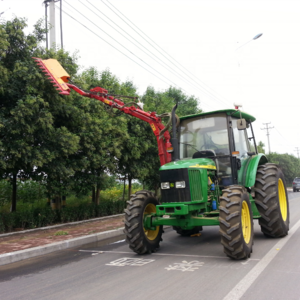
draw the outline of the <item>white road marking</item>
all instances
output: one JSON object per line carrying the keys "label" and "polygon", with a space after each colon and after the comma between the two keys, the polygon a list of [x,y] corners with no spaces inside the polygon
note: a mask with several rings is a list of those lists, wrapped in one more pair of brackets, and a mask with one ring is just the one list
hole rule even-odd
{"label": "white road marking", "polygon": [[169,267],[164,268],[169,271],[172,270],[180,271],[184,272],[188,271],[192,272],[199,269],[200,266],[201,268],[204,264],[204,262],[194,261],[189,262],[185,261],[180,262],[182,263],[175,263],[172,265],[167,266]]}
{"label": "white road marking", "polygon": [[[150,255],[155,256],[157,256],[184,257],[206,258],[213,259],[223,259],[233,262],[229,258],[224,255],[225,256],[214,256],[196,255],[179,254],[161,253],[153,253]],[[131,254],[136,255],[132,252],[118,251],[107,251],[89,250],[79,250],[80,252],[97,253],[104,253],[123,254]],[[247,262],[254,261],[258,261],[261,259],[248,259]],[[240,264],[245,264],[245,262],[243,262]]]}
{"label": "white road marking", "polygon": [[282,239],[272,247],[272,248],[256,265],[234,288],[227,294],[223,300],[237,300],[241,298],[252,284],[258,277],[266,268],[279,252],[283,247],[289,240],[297,230],[300,226],[300,219],[292,228],[289,232],[288,236]]}
{"label": "white road marking", "polygon": [[125,242],[125,239],[121,240],[114,242],[108,245],[110,245],[120,243]]}
{"label": "white road marking", "polygon": [[156,261],[154,260],[148,259],[134,258],[130,258],[124,257],[126,258],[121,258],[111,262],[108,264],[105,265],[112,266],[119,266],[123,267],[124,266],[143,266],[147,264]]}

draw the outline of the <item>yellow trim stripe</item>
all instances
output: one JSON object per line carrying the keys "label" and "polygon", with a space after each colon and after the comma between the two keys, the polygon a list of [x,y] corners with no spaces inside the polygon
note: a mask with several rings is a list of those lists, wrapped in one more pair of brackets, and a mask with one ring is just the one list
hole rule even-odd
{"label": "yellow trim stripe", "polygon": [[216,167],[212,165],[201,165],[197,164],[193,166],[189,166],[193,168],[199,168],[212,169],[216,169]]}

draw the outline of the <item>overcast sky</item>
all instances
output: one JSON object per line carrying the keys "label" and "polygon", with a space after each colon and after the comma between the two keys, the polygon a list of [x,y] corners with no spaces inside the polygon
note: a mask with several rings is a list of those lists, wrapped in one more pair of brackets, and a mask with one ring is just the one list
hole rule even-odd
{"label": "overcast sky", "polygon": [[[160,91],[167,89],[170,85],[179,87],[187,94],[199,97],[199,106],[205,111],[233,108],[233,103],[243,104],[243,110],[255,116],[255,131],[257,140],[265,143],[268,152],[268,142],[264,123],[270,123],[270,139],[271,151],[297,155],[297,146],[300,154],[300,0],[285,0],[240,0],[236,1],[224,0],[103,0],[63,0],[63,8],[62,23],[64,48],[73,54],[78,49],[80,58],[78,62],[82,69],[93,66],[101,71],[108,68],[122,81],[132,80],[141,96],[149,85]],[[0,0],[1,22],[12,19],[14,15],[28,18],[28,30],[32,31],[34,23],[45,15],[43,0]],[[56,2],[56,41],[59,46],[60,42],[59,2]],[[260,38],[253,40],[258,33],[264,33]]]}

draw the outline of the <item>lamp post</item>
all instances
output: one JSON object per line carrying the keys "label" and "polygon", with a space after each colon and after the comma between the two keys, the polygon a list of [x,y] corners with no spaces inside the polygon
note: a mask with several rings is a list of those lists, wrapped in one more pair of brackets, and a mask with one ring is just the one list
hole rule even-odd
{"label": "lamp post", "polygon": [[256,35],[251,39],[242,45],[237,48],[236,47],[236,51],[244,46],[254,40],[256,40],[262,36],[263,34],[264,33],[260,33]]}
{"label": "lamp post", "polygon": [[238,71],[239,75],[238,73],[237,86],[237,91],[240,98],[241,98],[241,93],[242,95],[241,88],[240,80],[241,76],[240,75],[241,71],[240,66],[240,62],[238,57],[238,53],[237,51],[252,41],[256,40],[262,36],[263,34],[264,33],[261,33],[257,34],[251,39],[240,46],[239,47],[235,49],[236,59],[237,59]]}

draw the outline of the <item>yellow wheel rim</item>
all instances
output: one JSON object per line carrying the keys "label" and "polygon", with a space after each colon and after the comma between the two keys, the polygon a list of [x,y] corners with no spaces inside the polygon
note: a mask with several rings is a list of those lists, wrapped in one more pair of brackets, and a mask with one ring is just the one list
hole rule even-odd
{"label": "yellow wheel rim", "polygon": [[242,203],[242,209],[241,213],[242,215],[241,217],[242,229],[244,240],[247,244],[249,243],[251,236],[251,229],[252,231],[251,224],[251,220],[249,208],[247,202],[244,200]]}
{"label": "yellow wheel rim", "polygon": [[282,180],[279,177],[278,182],[278,194],[280,209],[283,221],[286,221],[287,217],[287,202],[285,188]]}
{"label": "yellow wheel rim", "polygon": [[[155,230],[151,230],[147,229],[144,228],[144,232],[146,236],[149,240],[153,240],[158,236],[159,230],[159,225],[158,227],[157,225]],[[144,211],[144,217],[147,214],[156,213],[156,206],[154,204],[150,203],[146,206],[146,207]]]}

